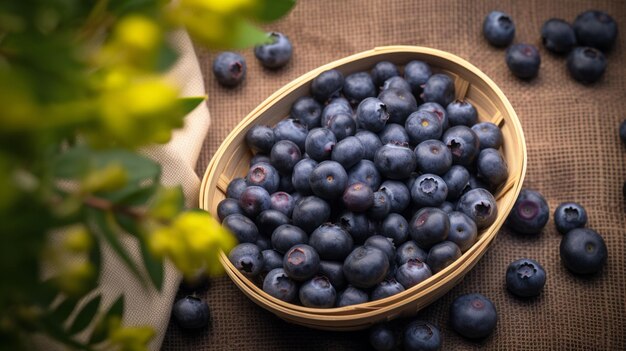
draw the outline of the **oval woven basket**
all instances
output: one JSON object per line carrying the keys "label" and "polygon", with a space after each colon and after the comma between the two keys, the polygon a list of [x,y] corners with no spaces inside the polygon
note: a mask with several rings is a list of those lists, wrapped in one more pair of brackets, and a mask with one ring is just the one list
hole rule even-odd
{"label": "oval woven basket", "polygon": [[213,157],[203,178],[200,191],[200,207],[217,217],[217,205],[224,198],[228,184],[233,178],[245,176],[249,167],[249,160],[253,155],[247,146],[244,139],[247,130],[256,124],[273,125],[288,116],[292,103],[301,96],[308,95],[311,81],[322,72],[331,69],[337,69],[345,75],[359,71],[369,70],[379,61],[386,60],[401,66],[414,59],[427,62],[434,72],[446,73],[455,79],[456,98],[468,100],[477,108],[480,121],[491,121],[499,126],[504,136],[504,144],[501,150],[508,164],[509,176],[505,184],[496,194],[498,209],[498,219],[489,227],[480,232],[477,242],[455,262],[425,281],[398,294],[379,300],[347,307],[324,309],[309,308],[284,302],[269,295],[238,271],[229,261],[225,254],[221,253],[220,260],[231,279],[255,303],[287,321],[312,328],[337,331],[362,329],[376,323],[414,314],[443,295],[462,280],[488,249],[511,209],[521,189],[526,169],[526,146],[521,126],[510,103],[494,82],[472,64],[450,53],[424,47],[406,46],[387,46],[359,53],[322,66],[307,73],[284,86],[257,107],[237,125],[224,141]]}

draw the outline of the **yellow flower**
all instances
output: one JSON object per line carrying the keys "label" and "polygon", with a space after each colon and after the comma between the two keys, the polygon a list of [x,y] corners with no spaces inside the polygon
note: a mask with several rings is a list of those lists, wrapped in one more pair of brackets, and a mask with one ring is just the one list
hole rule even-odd
{"label": "yellow flower", "polygon": [[202,9],[217,13],[223,15],[235,13],[244,10],[249,9],[255,5],[257,1],[255,0],[180,0],[180,7],[186,7],[194,9]]}
{"label": "yellow flower", "polygon": [[56,283],[61,291],[71,296],[78,296],[84,293],[89,281],[93,279],[95,274],[95,267],[89,262],[75,262],[69,264],[61,270],[55,279]]}
{"label": "yellow flower", "polygon": [[70,227],[66,229],[65,236],[63,240],[63,244],[64,248],[74,253],[82,253],[88,251],[91,247],[93,243],[93,240],[88,230],[85,226],[81,224],[77,224]]}
{"label": "yellow flower", "polygon": [[125,170],[120,164],[112,163],[101,169],[89,173],[81,183],[81,187],[84,192],[89,192],[112,191],[122,188],[127,182],[127,174]]}
{"label": "yellow flower", "polygon": [[124,49],[147,51],[153,50],[160,42],[162,35],[161,30],[157,24],[147,17],[136,15],[129,15],[131,16],[124,17],[117,25],[114,32],[114,41]]}

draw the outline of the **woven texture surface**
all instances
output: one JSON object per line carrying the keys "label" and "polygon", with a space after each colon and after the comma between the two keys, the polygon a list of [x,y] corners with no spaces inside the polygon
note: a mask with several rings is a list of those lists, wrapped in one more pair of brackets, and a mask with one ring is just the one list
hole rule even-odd
{"label": "woven texture surface", "polygon": [[[427,46],[451,52],[471,62],[493,79],[509,99],[521,120],[528,148],[528,166],[525,187],[541,191],[550,204],[551,219],[539,237],[520,237],[503,228],[483,258],[458,286],[417,316],[440,326],[443,336],[443,349],[535,350],[540,349],[585,350],[626,350],[626,217],[621,188],[626,176],[626,148],[620,143],[617,130],[620,121],[626,117],[626,7],[622,1],[488,1],[484,2],[438,1],[317,1],[300,1],[291,14],[267,29],[285,32],[294,44],[294,56],[289,65],[275,72],[262,69],[250,50],[242,51],[248,62],[248,78],[242,86],[230,91],[219,86],[211,75],[211,62],[216,53],[197,50],[208,93],[212,124],[198,163],[198,173],[202,174],[220,143],[239,121],[278,88],[314,68],[342,57],[378,46],[399,44]],[[212,280],[206,296],[212,312],[212,326],[207,330],[192,334],[184,333],[171,322],[163,344],[163,350],[362,350],[368,347],[367,334],[363,332],[340,333],[316,331],[289,324],[258,307],[239,291],[229,279],[225,277]],[[598,8],[610,13],[621,27],[618,42],[609,56],[608,70],[600,83],[590,86],[577,85],[567,74],[564,58],[553,56],[541,47],[539,30],[545,20],[556,16],[572,22],[578,13],[591,8]],[[563,201],[578,201],[586,207],[590,226],[604,236],[609,252],[608,264],[599,276],[580,278],[569,273],[561,264],[558,251],[561,236],[555,229],[551,213]],[[539,76],[528,83],[515,79],[504,64],[504,50],[491,48],[481,36],[483,15],[494,9],[504,10],[512,16],[517,26],[515,42],[533,43],[541,48],[542,62]],[[478,291],[493,300],[498,311],[498,326],[491,336],[480,342],[466,341],[448,327],[448,307],[457,295]],[[547,284],[541,296],[527,301],[514,298],[505,290],[504,273],[509,262],[522,257],[536,258],[547,270]]]}

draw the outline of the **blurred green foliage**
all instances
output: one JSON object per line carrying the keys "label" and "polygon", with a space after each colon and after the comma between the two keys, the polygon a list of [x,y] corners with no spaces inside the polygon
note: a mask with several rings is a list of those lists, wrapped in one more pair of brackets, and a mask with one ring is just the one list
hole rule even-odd
{"label": "blurred green foliage", "polygon": [[[85,0],[0,0],[0,287],[0,350],[32,350],[30,334],[41,333],[74,349],[88,350],[97,347],[122,350],[143,350],[155,332],[149,328],[123,326],[124,297],[120,296],[111,306],[102,306],[100,295],[89,294],[99,282],[102,245],[109,245],[145,288],[161,288],[163,280],[163,260],[169,259],[188,277],[203,270],[209,274],[220,274],[218,251],[235,245],[233,237],[205,212],[184,210],[182,188],[162,186],[159,182],[161,169],[157,163],[136,153],[137,148],[150,144],[168,142],[173,129],[182,126],[184,116],[202,102],[203,98],[179,98],[179,89],[162,75],[176,60],[177,54],[167,43],[167,32],[179,26],[185,26],[195,40],[213,49],[242,48],[264,42],[268,38],[256,24],[273,21],[286,14],[295,5],[295,0]],[[137,267],[123,244],[124,235],[131,235],[139,241],[143,264]],[[74,337],[91,325],[96,324],[85,343]]]}

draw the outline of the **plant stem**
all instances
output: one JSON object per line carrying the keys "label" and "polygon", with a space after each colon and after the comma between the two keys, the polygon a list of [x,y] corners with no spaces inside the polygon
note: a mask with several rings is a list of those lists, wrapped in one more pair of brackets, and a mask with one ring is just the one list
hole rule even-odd
{"label": "plant stem", "polygon": [[146,214],[146,210],[143,208],[137,208],[121,206],[117,206],[108,200],[92,196],[84,198],[83,203],[87,206],[105,211],[110,211],[122,213],[130,216],[136,219],[143,219]]}

